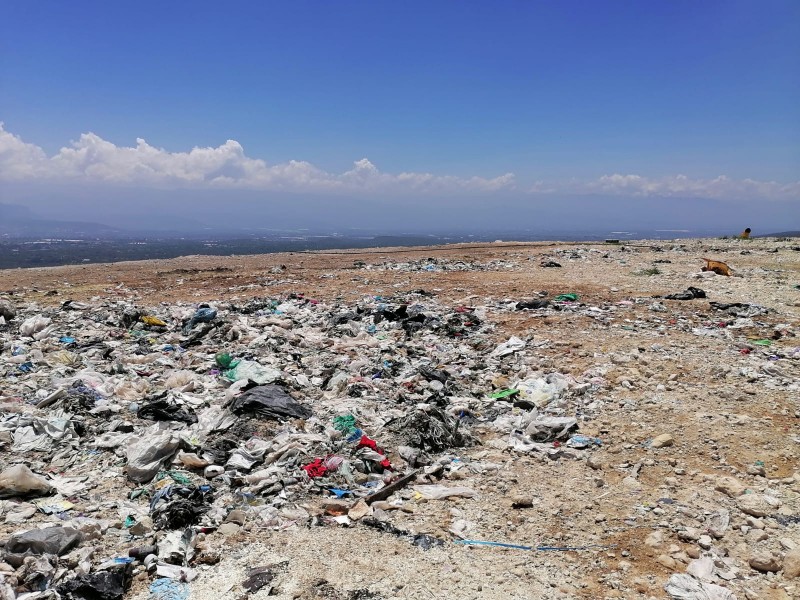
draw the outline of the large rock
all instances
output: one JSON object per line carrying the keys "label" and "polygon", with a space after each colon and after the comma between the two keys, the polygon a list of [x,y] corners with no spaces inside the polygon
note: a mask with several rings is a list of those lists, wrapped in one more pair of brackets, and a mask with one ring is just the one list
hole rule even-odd
{"label": "large rock", "polygon": [[674,444],[674,439],[672,435],[668,434],[661,434],[653,439],[651,445],[652,448],[659,448],[671,446]]}
{"label": "large rock", "polygon": [[728,476],[724,476],[717,479],[715,489],[725,494],[730,497],[735,498],[745,493],[746,487],[736,478]]}
{"label": "large rock", "polygon": [[15,318],[16,314],[16,309],[11,303],[11,302],[5,299],[0,299],[0,317],[2,317],[9,321]]}
{"label": "large rock", "polygon": [[771,555],[766,553],[757,553],[750,558],[749,565],[754,569],[761,572],[777,572],[781,570],[781,565],[778,559]]}
{"label": "large rock", "polygon": [[783,563],[783,576],[787,579],[792,579],[800,577],[800,549],[795,549],[790,551],[784,556]]}
{"label": "large rock", "polygon": [[772,514],[781,504],[780,500],[761,494],[746,494],[738,498],[737,503],[738,508],[746,514],[756,517],[765,517]]}

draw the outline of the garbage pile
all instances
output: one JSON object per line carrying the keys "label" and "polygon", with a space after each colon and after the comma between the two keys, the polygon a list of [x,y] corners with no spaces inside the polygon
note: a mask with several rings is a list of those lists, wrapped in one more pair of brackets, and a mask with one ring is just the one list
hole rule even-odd
{"label": "garbage pile", "polygon": [[[207,532],[234,535],[247,521],[275,529],[316,523],[350,525],[363,519],[368,526],[406,537],[424,550],[444,543],[442,539],[399,532],[391,523],[390,511],[403,503],[395,495],[402,490],[429,499],[478,496],[474,489],[444,485],[441,477],[464,466],[451,453],[481,444],[482,430],[502,431],[509,451],[552,453],[554,440],[585,448],[565,398],[586,392],[572,377],[538,372],[524,353],[532,341],[513,337],[497,345],[484,308],[442,305],[423,290],[389,297],[368,297],[351,306],[325,304],[299,294],[212,305],[135,306],[122,302],[65,302],[59,307],[17,306],[3,300],[0,414],[0,512],[10,536],[3,538],[0,571],[4,598],[122,598],[135,576],[147,575],[159,590],[166,579],[186,585],[198,576],[198,567],[219,561],[219,552],[201,542]],[[309,497],[321,501],[319,514],[306,509]]]}
{"label": "garbage pile", "polygon": [[451,271],[472,272],[497,271],[508,271],[517,270],[521,267],[517,261],[501,259],[490,260],[486,262],[448,259],[435,257],[430,257],[426,259],[412,260],[404,262],[392,261],[384,261],[380,263],[369,263],[362,261],[355,261],[354,267],[362,270],[377,271],[433,272]]}

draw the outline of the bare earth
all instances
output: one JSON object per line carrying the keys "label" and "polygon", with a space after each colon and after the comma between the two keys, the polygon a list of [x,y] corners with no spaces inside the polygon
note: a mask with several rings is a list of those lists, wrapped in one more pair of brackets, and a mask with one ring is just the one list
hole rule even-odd
{"label": "bare earth", "polygon": [[[781,565],[785,555],[800,544],[800,288],[800,252],[796,240],[681,240],[632,242],[626,245],[551,243],[462,245],[447,247],[220,257],[192,256],[169,260],[0,271],[0,292],[20,304],[58,305],[67,300],[92,302],[120,298],[146,307],[177,302],[235,302],[258,296],[284,297],[293,291],[343,308],[364,297],[424,289],[444,305],[486,307],[492,347],[515,335],[529,340],[526,356],[535,368],[583,380],[602,372],[603,385],[589,397],[576,397],[566,414],[583,413],[580,433],[602,439],[602,447],[568,450],[555,457],[503,449],[509,432],[480,430],[481,445],[451,452],[467,463],[500,465],[481,472],[461,470],[458,480],[445,483],[478,489],[478,498],[422,501],[407,494],[408,511],[391,511],[394,526],[448,540],[447,545],[426,552],[401,538],[361,526],[293,527],[280,531],[249,524],[232,538],[210,533],[203,544],[224,550],[221,563],[202,569],[191,586],[191,598],[245,598],[240,584],[248,567],[288,561],[272,593],[276,598],[480,598],[535,599],[668,598],[663,586],[672,573],[684,573],[693,557],[711,555],[717,565],[714,580],[740,598],[774,600],[800,597],[800,579],[788,579],[782,571],[765,573],[751,567],[752,557],[767,554]],[[468,538],[528,545],[609,547],[571,551],[536,551],[457,545],[449,530],[457,518],[472,523]],[[540,291],[578,294],[583,307],[576,311],[518,311],[502,302],[531,299]],[[733,476],[751,493],[777,499],[766,517],[749,517],[738,506],[742,499],[717,490],[719,476]],[[736,330],[719,324],[734,318],[711,310],[708,301],[758,304],[769,310]],[[431,258],[494,266],[481,270],[406,270],[381,267]],[[734,268],[734,277],[698,277],[703,257],[724,261]],[[693,528],[708,536],[711,516],[728,510],[731,523],[722,536],[698,540]],[[709,298],[684,301],[652,298],[691,287],[703,288]],[[147,599],[148,575],[141,574],[129,596]],[[651,439],[669,433],[675,444],[660,448],[650,447]],[[311,514],[321,512],[318,496],[304,503]],[[512,509],[512,499],[530,499],[530,507]],[[543,268],[542,260],[556,260],[562,268]],[[488,373],[485,394],[491,393],[494,373]],[[16,529],[1,525],[0,538]],[[770,347],[752,343],[770,338]],[[264,590],[250,597],[268,597]]]}

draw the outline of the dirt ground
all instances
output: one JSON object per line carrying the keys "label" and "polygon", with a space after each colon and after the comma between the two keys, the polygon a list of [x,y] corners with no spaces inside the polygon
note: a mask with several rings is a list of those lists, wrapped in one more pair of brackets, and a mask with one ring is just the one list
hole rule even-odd
{"label": "dirt ground", "polygon": [[[460,458],[493,468],[464,472],[454,484],[478,489],[478,498],[424,502],[407,495],[408,512],[392,511],[394,526],[454,541],[448,530],[457,518],[471,523],[469,538],[535,546],[602,546],[577,550],[527,550],[448,544],[425,552],[403,539],[362,527],[294,527],[280,531],[250,526],[231,538],[209,533],[203,544],[223,551],[220,564],[201,568],[201,576],[191,584],[191,598],[245,598],[240,584],[248,567],[287,562],[275,579],[274,598],[483,598],[542,599],[667,598],[663,585],[672,573],[683,573],[691,559],[708,554],[731,579],[714,579],[741,598],[800,598],[800,580],[751,568],[753,555],[768,553],[780,563],[787,550],[800,545],[800,353],[800,240],[707,240],[635,241],[623,245],[560,243],[495,244],[219,257],[192,256],[166,260],[0,271],[0,291],[21,302],[53,306],[68,300],[121,299],[147,305],[176,302],[231,301],[296,292],[328,303],[345,305],[361,298],[423,289],[447,305],[486,306],[495,344],[515,335],[532,339],[540,368],[581,379],[602,374],[602,390],[571,407],[582,414],[581,433],[602,439],[602,446],[588,450],[566,450],[557,456],[511,452],[496,442],[508,434],[481,430],[482,445],[458,451]],[[774,514],[755,520],[737,508],[739,501],[714,488],[720,475],[736,477],[750,492],[779,498]],[[539,294],[577,293],[586,310],[542,314],[499,307],[502,303],[534,298]],[[711,309],[708,301],[762,305],[768,312],[733,330],[722,323],[734,320]],[[707,532],[709,517],[722,508],[730,512],[730,528],[709,544],[684,533],[688,527]],[[734,269],[734,277],[699,275],[704,257],[724,261]],[[703,288],[709,298],[684,301],[655,298],[691,287]],[[662,434],[672,435],[674,444],[654,449],[649,441]],[[130,597],[147,598],[146,577],[139,578]],[[512,499],[529,498],[528,508],[512,508]],[[467,270],[446,270],[461,261]],[[556,261],[561,267],[543,267],[545,261]],[[770,346],[753,343],[768,338]]]}

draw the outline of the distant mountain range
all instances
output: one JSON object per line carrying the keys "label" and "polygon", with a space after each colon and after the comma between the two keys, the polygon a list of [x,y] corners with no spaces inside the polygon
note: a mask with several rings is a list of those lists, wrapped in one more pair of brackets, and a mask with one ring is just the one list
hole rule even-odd
{"label": "distant mountain range", "polygon": [[44,237],[79,236],[102,237],[119,235],[124,232],[120,229],[97,223],[80,221],[67,221],[43,218],[24,206],[0,203],[0,235],[7,237]]}

